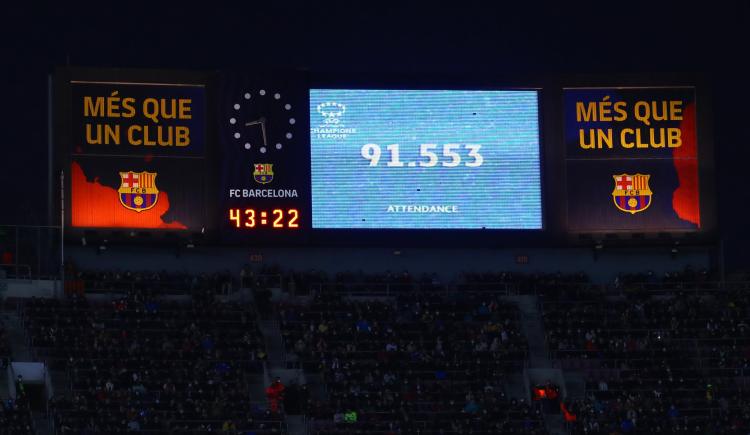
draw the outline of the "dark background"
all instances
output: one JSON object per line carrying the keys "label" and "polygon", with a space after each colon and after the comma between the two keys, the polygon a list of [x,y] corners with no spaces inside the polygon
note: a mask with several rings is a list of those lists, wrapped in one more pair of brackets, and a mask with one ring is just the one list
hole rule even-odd
{"label": "dark background", "polygon": [[684,2],[629,2],[607,7],[601,3],[552,3],[526,2],[512,6],[502,2],[460,2],[438,7],[436,2],[294,2],[249,2],[238,5],[137,2],[113,6],[100,4],[84,7],[63,3],[29,6],[7,5],[3,12],[3,91],[0,168],[4,199],[0,214],[0,223],[47,224],[47,76],[57,66],[117,68],[216,69],[297,68],[320,72],[427,74],[454,74],[461,77],[476,75],[515,78],[530,74],[642,74],[701,73],[711,86],[716,150],[719,233],[726,242],[728,264],[743,262],[742,249],[749,237],[745,228],[748,192],[743,177],[748,156],[746,127],[748,114],[747,61],[750,32],[750,5],[747,1],[711,2],[697,6]]}

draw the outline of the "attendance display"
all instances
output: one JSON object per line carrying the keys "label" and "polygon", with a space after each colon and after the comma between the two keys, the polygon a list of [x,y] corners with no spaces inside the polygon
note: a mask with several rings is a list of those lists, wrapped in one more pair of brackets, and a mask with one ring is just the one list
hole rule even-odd
{"label": "attendance display", "polygon": [[543,225],[540,174],[540,146],[538,94],[535,90],[491,91],[437,90],[310,89],[310,124],[312,227],[322,229],[541,229]]}

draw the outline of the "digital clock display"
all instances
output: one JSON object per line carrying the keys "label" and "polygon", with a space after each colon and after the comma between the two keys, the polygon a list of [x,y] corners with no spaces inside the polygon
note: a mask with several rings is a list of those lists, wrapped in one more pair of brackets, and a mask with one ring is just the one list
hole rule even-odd
{"label": "digital clock display", "polygon": [[229,208],[228,218],[231,224],[236,228],[244,228],[248,229],[257,228],[288,229],[298,229],[300,216],[299,210],[295,209],[278,209],[267,210],[247,208]]}

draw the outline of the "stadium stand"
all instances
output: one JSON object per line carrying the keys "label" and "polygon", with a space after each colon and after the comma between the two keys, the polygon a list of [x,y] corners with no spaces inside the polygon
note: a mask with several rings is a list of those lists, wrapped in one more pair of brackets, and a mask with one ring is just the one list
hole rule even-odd
{"label": "stadium stand", "polygon": [[15,399],[8,399],[3,401],[0,411],[0,435],[32,435],[36,433],[34,427],[27,400],[22,396]]}
{"label": "stadium stand", "polygon": [[[320,272],[288,272],[281,280],[296,285],[302,295],[286,290],[274,304],[241,302],[223,302],[222,277],[138,273],[84,272],[77,276],[91,292],[70,292],[62,299],[22,299],[20,311],[34,357],[55,370],[64,370],[69,387],[50,401],[49,410],[56,434],[163,433],[187,435],[210,433],[286,434],[289,415],[303,415],[307,432],[314,435],[375,434],[635,434],[668,433],[745,434],[750,428],[750,405],[746,399],[750,366],[750,298],[745,288],[715,284],[709,272],[687,270],[658,276],[651,273],[622,275],[610,286],[592,285],[584,274],[466,274],[455,284],[446,285],[429,273],[414,279],[407,272],[375,274],[341,273],[330,278]],[[531,367],[530,338],[524,331],[531,319],[519,310],[519,296],[536,302],[551,365],[562,371],[565,384],[582,377],[582,392],[554,388],[561,400],[536,400],[534,387],[526,394],[510,394],[512,379]],[[249,389],[249,378],[268,377],[270,360],[266,347],[275,332],[284,350],[273,364],[285,364],[319,381],[323,394],[310,394],[308,385],[286,384],[283,394],[268,395]],[[24,397],[4,404],[5,433],[36,433]],[[271,268],[243,275],[254,296],[269,293],[283,270]],[[564,431],[550,429],[556,417],[565,422]],[[185,286],[171,288],[168,282],[184,282]]]}
{"label": "stadium stand", "polygon": [[253,402],[247,389],[246,377],[251,373],[263,373],[264,345],[256,324],[252,306],[207,301],[167,302],[135,291],[108,304],[96,303],[75,295],[65,300],[35,299],[25,303],[23,314],[33,349],[37,357],[53,367],[64,367],[69,374],[70,395],[56,398],[51,405],[56,427],[60,433],[90,433],[109,434],[136,431],[147,433],[199,434],[218,431],[225,427],[263,434],[281,432],[282,418],[257,403],[264,399],[259,397]]}
{"label": "stadium stand", "polygon": [[[0,405],[0,435],[30,435],[35,433],[27,398],[22,391],[17,391],[15,399],[0,397],[0,399],[4,399]],[[0,319],[0,369],[3,369],[0,375],[6,377],[6,370],[11,358],[11,354],[9,342],[5,325],[2,319]]]}
{"label": "stadium stand", "polygon": [[370,434],[389,433],[519,433],[536,434],[545,433],[539,411],[524,401],[506,399],[503,382],[505,372],[523,367],[526,354],[526,339],[520,334],[517,308],[491,295],[421,293],[403,294],[394,299],[359,301],[347,300],[336,294],[318,296],[308,305],[285,305],[280,307],[281,326],[287,351],[299,355],[305,370],[322,372],[329,395],[328,403],[312,403],[309,412],[314,421],[313,434],[366,433]]}
{"label": "stadium stand", "polygon": [[561,367],[569,371],[582,371],[586,379],[586,397],[569,405],[568,409],[578,418],[571,426],[571,433],[611,433],[617,430],[630,433],[747,433],[748,424],[747,387],[749,339],[747,323],[749,302],[747,294],[730,291],[704,291],[692,281],[685,285],[675,285],[672,277],[666,277],[655,291],[637,291],[628,295],[598,296],[585,301],[547,302],[544,306],[544,319],[551,351]]}
{"label": "stadium stand", "polygon": [[66,284],[66,288],[69,293],[97,293],[146,291],[158,294],[190,294],[194,295],[207,294],[227,294],[235,285],[231,275],[228,271],[197,274],[161,271],[97,270],[78,270],[72,265],[67,272],[69,277]]}

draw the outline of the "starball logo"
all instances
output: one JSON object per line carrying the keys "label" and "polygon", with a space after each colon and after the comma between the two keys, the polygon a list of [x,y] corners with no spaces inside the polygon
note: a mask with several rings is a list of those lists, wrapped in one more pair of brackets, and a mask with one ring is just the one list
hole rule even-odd
{"label": "starball logo", "polygon": [[325,102],[317,105],[317,111],[320,115],[324,117],[324,123],[329,124],[340,124],[340,119],[346,111],[346,106],[343,104],[335,102]]}
{"label": "starball logo", "polygon": [[323,122],[316,127],[311,127],[311,135],[319,139],[340,140],[347,139],[350,135],[358,133],[356,128],[347,128],[343,121],[343,117],[347,109],[346,105],[332,101],[324,102],[317,105],[316,109],[322,118]]}

